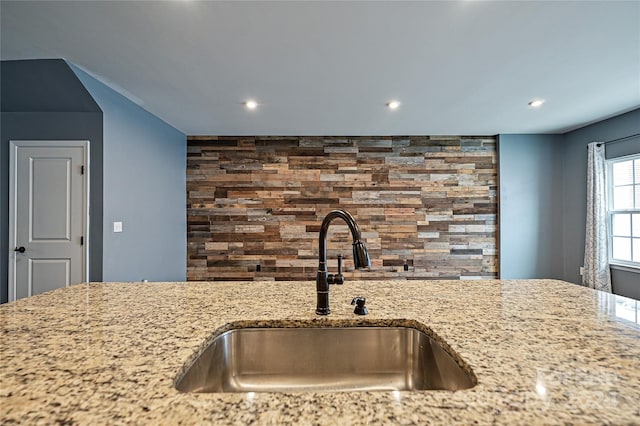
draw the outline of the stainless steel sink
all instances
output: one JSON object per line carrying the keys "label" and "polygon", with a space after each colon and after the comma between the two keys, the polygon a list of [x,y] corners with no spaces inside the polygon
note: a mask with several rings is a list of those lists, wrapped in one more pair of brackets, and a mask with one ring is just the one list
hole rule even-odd
{"label": "stainless steel sink", "polygon": [[478,382],[469,367],[456,361],[437,341],[422,331],[407,327],[324,327],[320,328],[241,328],[228,331],[216,337],[211,343],[176,380],[176,388],[183,392],[285,392],[308,391],[384,391],[459,390],[473,387]]}

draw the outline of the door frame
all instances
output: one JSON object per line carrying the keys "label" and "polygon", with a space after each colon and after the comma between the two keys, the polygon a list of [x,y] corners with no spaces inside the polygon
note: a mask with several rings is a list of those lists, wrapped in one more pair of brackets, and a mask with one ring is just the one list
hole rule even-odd
{"label": "door frame", "polygon": [[17,211],[17,152],[19,147],[46,148],[52,148],[79,147],[83,148],[84,171],[83,194],[84,240],[84,246],[82,264],[82,275],[85,282],[89,282],[89,225],[90,217],[89,213],[90,179],[90,140],[10,140],[9,171],[9,248],[8,277],[8,302],[15,301],[17,292],[15,274],[15,268],[16,254],[13,249],[17,246],[17,225],[16,221]]}

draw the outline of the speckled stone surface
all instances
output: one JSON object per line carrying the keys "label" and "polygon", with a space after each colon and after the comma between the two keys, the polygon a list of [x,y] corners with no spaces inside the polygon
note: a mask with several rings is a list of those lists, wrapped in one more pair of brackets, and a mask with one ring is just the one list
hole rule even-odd
{"label": "speckled stone surface", "polygon": [[[118,283],[81,284],[0,306],[0,423],[5,424],[341,424],[640,424],[640,327],[615,316],[615,307],[625,303],[638,307],[635,302],[555,280],[518,280],[514,281],[351,281],[331,288],[331,315],[323,319],[315,315],[315,284],[311,282]],[[464,391],[268,393],[187,394],[176,391],[172,385],[185,363],[221,328],[235,321],[259,322],[272,319],[286,323],[339,325],[354,322],[419,322],[445,341],[472,368],[479,381],[475,387]],[[350,301],[355,295],[367,297],[368,317],[355,317]]]}

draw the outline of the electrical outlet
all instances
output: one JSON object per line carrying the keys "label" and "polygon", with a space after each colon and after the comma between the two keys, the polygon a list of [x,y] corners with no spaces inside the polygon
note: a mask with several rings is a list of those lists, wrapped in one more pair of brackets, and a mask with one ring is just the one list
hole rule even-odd
{"label": "electrical outlet", "polygon": [[581,266],[579,269],[579,272],[580,276],[584,276],[584,267]]}
{"label": "electrical outlet", "polygon": [[123,232],[123,223],[120,221],[115,221],[117,222],[113,222],[113,232],[115,233],[119,233]]}

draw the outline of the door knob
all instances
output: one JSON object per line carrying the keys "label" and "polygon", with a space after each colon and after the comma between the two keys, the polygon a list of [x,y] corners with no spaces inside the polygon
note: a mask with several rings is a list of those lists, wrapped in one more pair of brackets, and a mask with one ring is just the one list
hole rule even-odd
{"label": "door knob", "polygon": [[22,247],[17,247],[13,250],[16,252],[23,253],[26,251],[25,247],[21,246]]}

